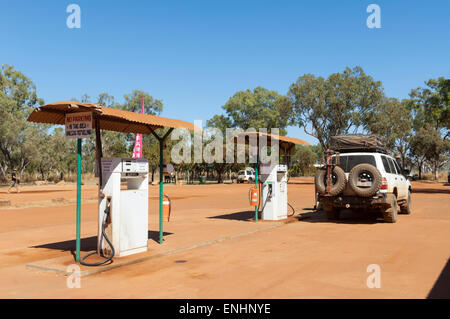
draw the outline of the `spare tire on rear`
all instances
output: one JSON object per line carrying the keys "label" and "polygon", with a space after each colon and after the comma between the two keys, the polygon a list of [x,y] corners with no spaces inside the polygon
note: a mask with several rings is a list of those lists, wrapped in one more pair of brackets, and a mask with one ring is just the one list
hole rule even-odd
{"label": "spare tire on rear", "polygon": [[[347,183],[345,173],[343,169],[336,165],[331,171],[333,182],[333,186],[332,184],[329,195],[335,196],[342,192],[345,188]],[[319,193],[324,194],[326,193],[326,180],[327,168],[322,168],[316,171],[315,178],[315,183],[316,189]]]}
{"label": "spare tire on rear", "polygon": [[[381,174],[378,169],[374,166],[370,164],[365,163],[363,164],[359,164],[352,168],[349,174],[348,182],[352,190],[359,196],[364,197],[368,197],[372,196],[377,193],[381,186],[382,182],[382,178]],[[370,186],[364,186],[358,185],[359,181],[364,183],[370,183]]]}

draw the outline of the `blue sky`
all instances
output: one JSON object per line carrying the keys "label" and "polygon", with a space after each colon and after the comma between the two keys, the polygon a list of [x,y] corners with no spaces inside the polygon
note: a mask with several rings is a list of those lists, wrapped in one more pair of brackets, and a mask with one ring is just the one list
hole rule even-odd
{"label": "blue sky", "polygon": [[[381,80],[388,96],[406,98],[411,89],[423,85],[424,80],[441,76],[450,77],[450,1],[349,1],[250,1],[200,1],[196,0],[174,1],[49,1],[6,1],[2,0],[0,14],[0,63],[13,65],[32,79],[37,86],[39,96],[50,102],[78,97],[86,93],[93,97],[105,91],[121,102],[123,95],[135,89],[145,90],[155,97],[163,100],[164,106],[163,116],[192,121],[199,119],[205,121],[215,114],[223,113],[221,106],[237,91],[260,86],[285,94],[291,84],[301,75],[309,73],[326,77],[331,73],[343,71],[345,67],[359,65],[376,80]],[[370,29],[366,27],[367,5],[375,3],[381,7],[381,29]],[[81,6],[81,29],[68,29],[66,8],[71,2]],[[315,144],[315,140],[298,128],[288,128],[288,135],[304,139]]]}

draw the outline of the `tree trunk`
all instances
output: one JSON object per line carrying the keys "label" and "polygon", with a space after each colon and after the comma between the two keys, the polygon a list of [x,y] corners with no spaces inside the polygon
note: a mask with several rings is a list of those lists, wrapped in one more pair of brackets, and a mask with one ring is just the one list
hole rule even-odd
{"label": "tree trunk", "polygon": [[439,177],[438,175],[439,167],[439,158],[435,158],[434,165],[434,179],[437,181]]}
{"label": "tree trunk", "polygon": [[419,180],[423,179],[422,178],[422,164],[423,166],[422,162],[419,162],[418,169]]}
{"label": "tree trunk", "polygon": [[214,168],[218,176],[217,175],[219,184],[223,183],[223,174],[225,170],[225,163],[215,163]]}
{"label": "tree trunk", "polygon": [[1,173],[1,177],[4,182],[8,181],[7,180],[7,176],[8,166],[6,163],[3,165],[1,165],[0,169]]}

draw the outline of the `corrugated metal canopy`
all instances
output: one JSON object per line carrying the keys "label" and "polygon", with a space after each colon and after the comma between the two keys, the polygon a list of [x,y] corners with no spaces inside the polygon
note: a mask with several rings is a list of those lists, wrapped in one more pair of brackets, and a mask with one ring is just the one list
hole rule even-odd
{"label": "corrugated metal canopy", "polygon": [[280,144],[290,144],[307,145],[311,145],[311,144],[303,140],[297,138],[293,138],[285,136],[281,136],[273,134],[266,133],[260,132],[243,132],[236,136],[235,139],[236,144],[239,137],[245,137],[245,143],[247,144],[249,143],[249,139],[252,135],[253,136],[257,137],[259,133],[259,136],[267,136],[267,146],[270,146],[272,138],[279,141]]}
{"label": "corrugated metal canopy", "polygon": [[[99,120],[100,124],[100,129],[119,132],[132,133],[151,134],[151,130],[167,127],[170,128],[176,128],[192,130],[202,130],[189,122],[133,112],[105,107],[98,104],[90,104],[73,101],[61,101],[42,106],[34,109],[27,121],[42,123],[65,125],[65,114],[69,113],[84,112],[93,112]],[[92,125],[95,129],[95,120]]]}

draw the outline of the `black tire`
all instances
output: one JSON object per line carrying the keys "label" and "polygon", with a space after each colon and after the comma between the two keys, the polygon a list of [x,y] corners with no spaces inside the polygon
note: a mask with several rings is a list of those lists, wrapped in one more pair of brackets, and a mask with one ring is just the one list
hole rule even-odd
{"label": "black tire", "polygon": [[340,214],[340,210],[328,204],[323,204],[323,209],[325,212],[327,216],[327,219],[332,220],[339,220]]}
{"label": "black tire", "polygon": [[383,212],[383,218],[385,222],[391,223],[395,223],[397,220],[398,212],[398,208],[397,199],[395,195],[393,195],[392,198],[391,202],[391,206]]}
{"label": "black tire", "polygon": [[[378,169],[374,166],[370,164],[364,163],[365,164],[360,164],[353,167],[349,174],[348,182],[351,188],[358,196],[365,197],[369,197],[374,195],[380,189],[382,182],[382,178],[381,174]],[[358,179],[359,179],[361,174],[365,174],[372,179],[372,184],[369,188],[364,188],[357,186]]]}
{"label": "black tire", "polygon": [[407,201],[400,206],[400,212],[403,214],[407,214],[407,215],[411,214],[411,192],[409,189],[408,192]]}
{"label": "black tire", "polygon": [[[338,166],[335,166],[331,173],[334,178],[335,182],[332,186],[330,190],[330,195],[335,196],[341,193],[345,189],[347,181],[344,170]],[[327,172],[326,168],[322,168],[316,171],[315,178],[315,185],[318,192],[322,194],[326,193],[326,176]]]}

